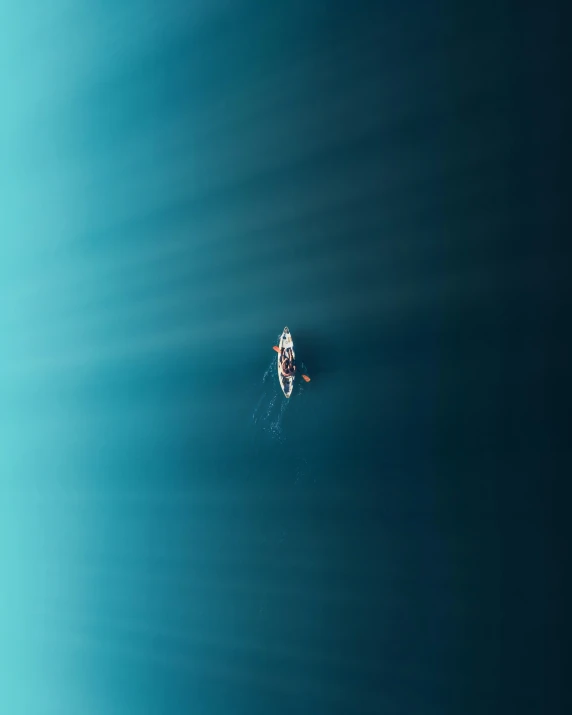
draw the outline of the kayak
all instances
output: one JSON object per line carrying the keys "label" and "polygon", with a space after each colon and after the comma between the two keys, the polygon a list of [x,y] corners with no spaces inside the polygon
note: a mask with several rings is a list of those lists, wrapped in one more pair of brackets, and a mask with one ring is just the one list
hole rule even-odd
{"label": "kayak", "polygon": [[279,381],[286,398],[289,398],[292,392],[295,376],[284,376],[281,371],[281,366],[284,356],[293,362],[295,361],[295,357],[293,341],[288,327],[285,327],[279,341],[279,348],[277,364]]}

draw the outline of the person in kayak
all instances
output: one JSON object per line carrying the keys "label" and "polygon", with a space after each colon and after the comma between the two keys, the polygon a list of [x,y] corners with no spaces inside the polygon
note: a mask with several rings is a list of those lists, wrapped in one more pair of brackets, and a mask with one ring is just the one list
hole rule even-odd
{"label": "person in kayak", "polygon": [[[290,347],[285,347],[274,345],[273,349],[278,355],[278,372],[279,381],[286,397],[290,397],[291,391],[291,385],[297,373],[298,375],[292,344],[290,339]],[[301,378],[306,382],[310,383],[310,378],[307,374],[300,373]],[[279,342],[285,342],[284,337],[289,331],[286,327]]]}
{"label": "person in kayak", "polygon": [[290,356],[285,356],[281,364],[281,371],[284,377],[290,377],[294,375],[295,370],[295,366]]}
{"label": "person in kayak", "polygon": [[294,373],[287,364],[286,366],[283,365],[282,373],[284,377],[291,377]]}

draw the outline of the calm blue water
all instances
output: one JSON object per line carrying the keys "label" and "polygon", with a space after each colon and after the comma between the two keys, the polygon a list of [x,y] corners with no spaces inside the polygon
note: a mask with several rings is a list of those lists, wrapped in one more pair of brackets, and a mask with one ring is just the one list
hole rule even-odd
{"label": "calm blue water", "polygon": [[[558,509],[559,479],[571,461],[562,394],[566,314],[563,174],[560,159],[563,26],[553,14],[507,8],[431,11],[402,3],[295,3],[211,2],[56,2],[30,11],[21,6],[1,10],[3,95],[0,232],[1,329],[0,712],[12,714],[263,715],[560,712],[563,678],[557,637],[562,516]],[[273,346],[285,324],[292,330],[298,359],[312,378],[285,401],[278,384]]]}

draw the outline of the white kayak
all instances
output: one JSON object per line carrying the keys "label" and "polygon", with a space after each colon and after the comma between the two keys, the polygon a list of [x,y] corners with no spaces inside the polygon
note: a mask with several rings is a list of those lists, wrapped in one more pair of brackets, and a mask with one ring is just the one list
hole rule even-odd
{"label": "white kayak", "polygon": [[[277,364],[279,381],[286,398],[291,397],[295,377],[294,373],[291,375],[285,375],[284,372],[293,371],[293,367],[295,363],[295,356],[293,342],[289,329],[285,327],[279,341],[279,348]],[[284,360],[285,364],[283,365]]]}

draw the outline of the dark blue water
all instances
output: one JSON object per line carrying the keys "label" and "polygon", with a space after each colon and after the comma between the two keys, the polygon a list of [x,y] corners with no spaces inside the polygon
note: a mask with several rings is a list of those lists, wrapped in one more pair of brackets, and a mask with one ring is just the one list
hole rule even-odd
{"label": "dark blue water", "polygon": [[[563,480],[570,471],[566,385],[567,260],[563,141],[564,24],[556,13],[501,4],[434,8],[398,3],[236,3],[52,3],[44,8],[2,10],[4,97],[0,232],[1,330],[0,711],[13,715],[54,713],[239,715],[564,712],[564,679],[559,634],[563,601],[559,571],[563,539]],[[312,377],[285,400],[279,388],[273,344],[286,324],[293,334],[299,365]]]}

